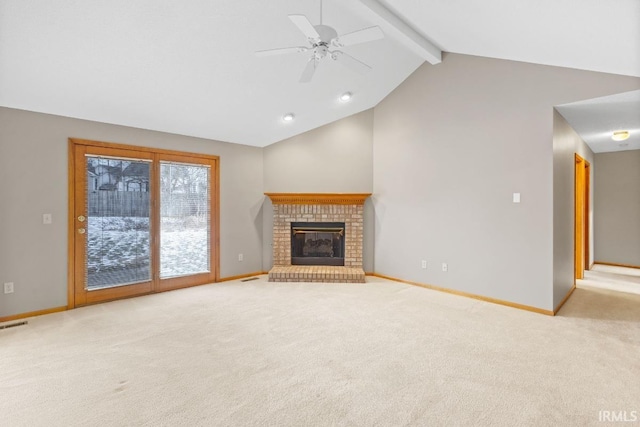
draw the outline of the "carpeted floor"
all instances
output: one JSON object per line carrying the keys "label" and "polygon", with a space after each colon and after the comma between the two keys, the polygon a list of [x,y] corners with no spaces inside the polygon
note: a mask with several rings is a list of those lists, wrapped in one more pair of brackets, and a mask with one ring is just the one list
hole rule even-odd
{"label": "carpeted floor", "polygon": [[604,411],[625,411],[627,420],[640,415],[640,295],[579,287],[555,318],[375,278],[364,284],[268,283],[263,275],[260,280],[243,283],[234,281],[120,301],[29,319],[29,325],[0,330],[0,426],[355,426],[492,425],[569,426],[602,425]]}
{"label": "carpeted floor", "polygon": [[578,281],[577,286],[584,288],[595,288],[612,290],[622,292],[640,294],[640,269],[596,264],[589,270],[584,272],[584,279]]}

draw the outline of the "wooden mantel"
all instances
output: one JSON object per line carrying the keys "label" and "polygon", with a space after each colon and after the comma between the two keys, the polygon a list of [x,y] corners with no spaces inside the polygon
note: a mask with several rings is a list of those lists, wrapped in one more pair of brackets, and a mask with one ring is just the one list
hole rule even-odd
{"label": "wooden mantel", "polygon": [[304,205],[363,205],[367,197],[371,196],[371,193],[263,193],[270,198],[273,204]]}

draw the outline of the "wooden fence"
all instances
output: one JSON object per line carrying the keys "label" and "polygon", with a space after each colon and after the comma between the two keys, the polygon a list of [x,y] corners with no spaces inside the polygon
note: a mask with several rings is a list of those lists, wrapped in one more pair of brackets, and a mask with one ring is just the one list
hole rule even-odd
{"label": "wooden fence", "polygon": [[[93,191],[88,194],[88,216],[113,217],[149,217],[150,213],[150,193],[146,192],[114,191]],[[188,194],[172,193],[174,194],[162,196],[162,200],[167,202],[161,204],[161,216],[166,217],[177,217],[203,215],[207,212],[209,202],[206,194]]]}

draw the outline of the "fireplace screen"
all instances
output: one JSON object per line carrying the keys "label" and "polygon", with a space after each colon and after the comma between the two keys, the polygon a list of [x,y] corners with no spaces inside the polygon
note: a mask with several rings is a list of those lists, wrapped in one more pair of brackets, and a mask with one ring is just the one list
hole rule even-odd
{"label": "fireplace screen", "polygon": [[292,246],[291,255],[291,261],[292,265],[319,265],[344,266],[345,238],[345,223],[327,222],[295,222],[291,224],[291,242]]}

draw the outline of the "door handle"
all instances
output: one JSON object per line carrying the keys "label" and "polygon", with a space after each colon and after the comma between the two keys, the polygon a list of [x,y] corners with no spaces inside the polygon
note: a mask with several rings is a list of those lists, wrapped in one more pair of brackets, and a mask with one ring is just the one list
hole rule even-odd
{"label": "door handle", "polygon": [[79,234],[84,234],[86,232],[85,228],[79,228],[78,231]]}
{"label": "door handle", "polygon": [[79,222],[84,222],[86,218],[84,217],[86,216],[81,215],[79,216],[77,217],[79,218],[77,218]]}

